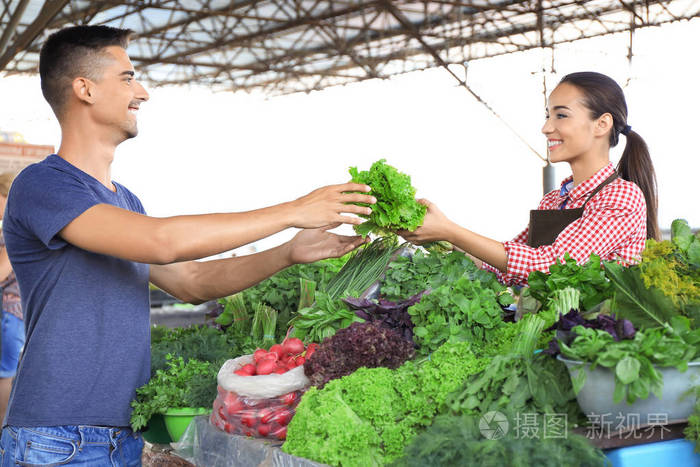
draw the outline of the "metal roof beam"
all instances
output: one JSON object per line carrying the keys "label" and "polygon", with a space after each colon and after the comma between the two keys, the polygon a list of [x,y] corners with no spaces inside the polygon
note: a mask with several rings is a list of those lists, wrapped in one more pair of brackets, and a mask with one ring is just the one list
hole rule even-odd
{"label": "metal roof beam", "polygon": [[45,2],[40,12],[37,17],[23,32],[16,41],[6,49],[0,57],[0,70],[4,69],[5,67],[19,51],[25,49],[47,26],[65,6],[69,0],[50,0]]}

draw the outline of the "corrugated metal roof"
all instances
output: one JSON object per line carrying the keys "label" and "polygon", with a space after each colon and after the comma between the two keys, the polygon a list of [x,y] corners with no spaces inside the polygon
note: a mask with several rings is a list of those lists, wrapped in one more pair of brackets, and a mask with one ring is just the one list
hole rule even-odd
{"label": "corrugated metal roof", "polygon": [[552,47],[565,42],[694,18],[700,15],[700,2],[696,0],[469,0],[394,1],[390,0],[169,0],[132,1],[0,0],[0,69],[7,73],[35,73],[38,67],[38,51],[46,36],[57,29],[74,24],[99,24],[133,29],[136,33],[129,49],[132,60],[144,79],[152,85],[198,83],[217,89],[244,90],[259,89],[271,94],[308,91],[360,80],[389,77],[397,74],[438,66],[464,65],[470,61],[540,47]]}

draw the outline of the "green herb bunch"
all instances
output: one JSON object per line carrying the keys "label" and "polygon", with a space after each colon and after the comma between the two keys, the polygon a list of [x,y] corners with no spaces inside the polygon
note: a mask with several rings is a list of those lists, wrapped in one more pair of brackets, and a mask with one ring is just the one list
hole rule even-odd
{"label": "green herb bunch", "polygon": [[167,355],[167,368],[158,370],[153,378],[145,385],[136,390],[137,398],[130,403],[133,409],[130,422],[133,430],[139,430],[146,426],[151,417],[157,413],[164,413],[168,408],[199,407],[211,407],[217,394],[217,376],[220,366],[216,364],[192,359],[186,362],[182,357],[175,357]]}
{"label": "green herb bunch", "polygon": [[334,335],[337,330],[347,327],[354,322],[364,322],[364,320],[358,317],[341,298],[332,298],[328,293],[324,292],[316,291],[314,303],[310,306],[300,309],[289,323],[293,328],[293,337],[299,338],[308,343],[313,342],[320,343],[325,339]]}
{"label": "green herb bunch", "polygon": [[539,301],[545,309],[551,305],[551,301],[556,291],[569,287],[577,289],[580,293],[580,303],[582,311],[590,309],[612,296],[612,286],[606,276],[605,272],[601,266],[601,258],[593,253],[585,264],[580,265],[566,253],[562,262],[556,261],[549,269],[549,273],[538,271],[532,271],[529,275],[527,293]]}
{"label": "green herb bunch", "polygon": [[369,193],[377,199],[377,203],[372,206],[372,212],[369,216],[361,215],[369,220],[355,227],[355,231],[359,234],[365,236],[371,233],[383,236],[398,230],[406,230],[413,231],[422,224],[427,208],[415,200],[415,189],[411,184],[411,177],[400,172],[395,168],[387,164],[385,158],[373,163],[369,171],[360,171],[355,167],[351,167],[349,171],[353,182],[369,185],[372,189]]}
{"label": "green herb bunch", "polygon": [[484,288],[479,281],[472,281],[463,276],[452,282],[441,286],[421,298],[420,302],[407,309],[414,326],[413,330],[414,340],[418,347],[418,354],[427,355],[446,342],[455,341],[470,341],[481,342],[488,339],[490,330],[497,328],[503,324],[502,310],[497,293],[490,288]]}
{"label": "green herb bunch", "polygon": [[432,290],[453,282],[462,277],[481,283],[482,287],[492,289],[499,295],[501,304],[508,305],[504,301],[511,300],[512,304],[512,297],[501,296],[507,288],[500,284],[493,273],[478,268],[471,259],[463,253],[456,251],[447,253],[435,252],[427,253],[419,250],[411,257],[398,256],[389,265],[381,284],[381,294],[383,298],[392,301],[397,301],[405,299],[425,290]]}
{"label": "green herb bunch", "polygon": [[543,354],[534,355],[534,351],[545,324],[544,320],[532,315],[515,324],[509,325],[519,330],[518,336],[509,349],[503,349],[501,353],[492,358],[483,372],[470,376],[459,389],[447,397],[444,412],[455,414],[482,415],[491,411],[497,411],[513,413],[566,414],[570,423],[574,424],[585,419],[578,406],[568,373],[564,364]]}
{"label": "green herb bunch", "polygon": [[237,355],[237,347],[222,331],[206,326],[193,326],[186,328],[158,329],[152,333],[151,352],[151,377],[155,376],[157,371],[168,369],[168,355],[183,358],[185,363],[192,359],[222,364],[227,359]]}
{"label": "green herb bunch", "polygon": [[525,467],[535,466],[550,467],[570,466],[587,467],[605,466],[610,464],[601,450],[596,449],[585,437],[569,433],[563,439],[547,436],[545,419],[541,416],[535,425],[528,426],[527,436],[520,435],[518,428],[518,415],[508,413],[504,419],[498,419],[499,424],[508,423],[504,434],[493,435],[493,439],[486,439],[483,435],[484,420],[480,417],[467,415],[458,416],[448,415],[438,416],[430,427],[424,432],[420,434],[407,446],[404,456],[391,465],[397,467],[448,467],[460,465]]}
{"label": "green herb bunch", "polygon": [[[307,264],[297,264],[283,270],[254,286],[241,292],[246,308],[251,311],[251,317],[257,303],[261,303],[269,306],[278,311],[276,331],[276,341],[280,342],[285,336],[289,326],[288,322],[294,315],[297,309],[301,294],[300,285],[300,279],[314,281],[319,289],[324,288],[329,280],[339,271],[351,255],[347,255],[341,258],[325,260]],[[228,297],[218,301],[226,307],[232,297]]]}

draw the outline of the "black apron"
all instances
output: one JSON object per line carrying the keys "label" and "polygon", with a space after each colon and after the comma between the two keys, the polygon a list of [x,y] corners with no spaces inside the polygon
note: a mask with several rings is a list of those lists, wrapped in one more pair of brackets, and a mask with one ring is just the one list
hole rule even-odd
{"label": "black apron", "polygon": [[590,199],[600,191],[603,187],[616,179],[618,174],[614,173],[598,185],[588,196],[581,208],[565,209],[531,210],[530,215],[528,238],[527,242],[528,246],[535,248],[544,245],[550,245],[554,243],[558,235],[570,224],[582,216],[585,206]]}

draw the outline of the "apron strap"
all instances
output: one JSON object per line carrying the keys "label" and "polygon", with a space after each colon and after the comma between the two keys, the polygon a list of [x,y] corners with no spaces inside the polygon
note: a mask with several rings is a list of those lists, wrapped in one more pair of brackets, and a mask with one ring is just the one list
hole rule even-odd
{"label": "apron strap", "polygon": [[599,192],[608,184],[614,181],[618,176],[617,172],[615,170],[613,174],[612,174],[602,182],[593,190],[591,192],[588,196],[586,200],[580,208],[584,208],[590,199],[594,196]]}

